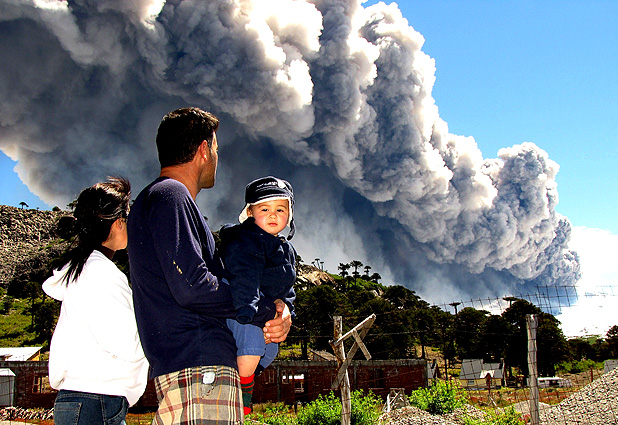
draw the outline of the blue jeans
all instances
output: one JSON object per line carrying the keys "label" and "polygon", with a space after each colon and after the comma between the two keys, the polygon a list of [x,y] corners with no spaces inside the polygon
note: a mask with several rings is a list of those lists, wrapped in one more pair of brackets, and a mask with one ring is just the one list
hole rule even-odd
{"label": "blue jeans", "polygon": [[125,419],[128,408],[128,403],[125,397],[81,392],[77,391],[60,390],[56,398],[54,408],[54,425],[125,425]]}
{"label": "blue jeans", "polygon": [[278,353],[278,343],[273,343],[265,344],[263,332],[261,328],[251,324],[241,324],[233,319],[227,319],[227,325],[234,335],[237,347],[237,355],[256,355],[261,357],[260,364],[262,370],[269,366],[275,359]]}

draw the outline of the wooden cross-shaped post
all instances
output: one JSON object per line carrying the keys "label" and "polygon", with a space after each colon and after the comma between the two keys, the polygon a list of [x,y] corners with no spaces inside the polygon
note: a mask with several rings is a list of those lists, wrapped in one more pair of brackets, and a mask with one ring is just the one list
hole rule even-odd
{"label": "wooden cross-shaped post", "polygon": [[[360,347],[368,361],[372,358],[362,340],[366,335],[376,318],[375,314],[372,314],[344,335],[342,335],[342,316],[334,316],[334,341],[330,341],[339,365],[338,373],[336,378],[332,385],[333,389],[340,388],[341,392],[342,406],[342,414],[341,425],[349,425],[351,416],[351,398],[349,378],[347,370],[356,352]],[[355,342],[349,351],[346,356],[344,342],[350,336],[354,338]]]}

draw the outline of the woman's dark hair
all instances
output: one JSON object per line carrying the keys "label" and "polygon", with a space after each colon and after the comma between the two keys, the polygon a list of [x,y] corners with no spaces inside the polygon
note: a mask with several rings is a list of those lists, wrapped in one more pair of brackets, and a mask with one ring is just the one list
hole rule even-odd
{"label": "woman's dark hair", "polygon": [[93,250],[98,249],[108,239],[112,224],[118,219],[126,219],[129,211],[130,195],[130,182],[122,177],[108,177],[107,182],[101,182],[83,190],[78,197],[73,214],[77,241],[77,246],[69,250],[61,265],[70,264],[64,279],[67,284],[77,279],[81,273],[86,262]]}

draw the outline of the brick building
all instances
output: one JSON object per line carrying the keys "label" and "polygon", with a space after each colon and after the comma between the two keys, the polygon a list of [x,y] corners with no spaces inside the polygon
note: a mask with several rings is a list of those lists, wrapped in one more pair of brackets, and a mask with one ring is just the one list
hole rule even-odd
{"label": "brick building", "polygon": [[[253,402],[281,401],[290,405],[299,402],[307,402],[316,399],[320,394],[325,395],[329,393],[338,370],[336,361],[275,361],[257,378],[253,395]],[[390,360],[353,361],[348,370],[351,389],[369,390],[385,399],[392,388],[403,389],[407,395],[414,389],[427,386],[427,368],[425,360],[416,359]],[[25,408],[52,408],[57,392],[49,386],[47,361],[0,361],[0,369],[10,369],[15,375],[14,380],[13,405]],[[153,381],[149,381],[145,393],[134,407],[138,409],[156,409],[157,402]]]}
{"label": "brick building", "polygon": [[[274,361],[256,380],[253,395],[253,403],[260,403],[270,401],[281,401],[287,404],[294,404],[298,402],[306,402],[316,399],[319,394],[326,395],[332,390],[332,385],[336,377],[338,369],[337,361]],[[359,389],[366,391],[370,390],[385,399],[392,388],[403,389],[408,394],[413,390],[427,386],[427,368],[425,360],[417,359],[404,359],[400,360],[385,360],[353,361],[348,369],[351,391]]]}

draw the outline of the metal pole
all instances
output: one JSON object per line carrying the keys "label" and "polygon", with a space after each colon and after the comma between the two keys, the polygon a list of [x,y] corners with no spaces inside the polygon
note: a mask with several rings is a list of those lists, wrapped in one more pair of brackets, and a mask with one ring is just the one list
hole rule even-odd
{"label": "metal pole", "polygon": [[536,333],[538,323],[536,315],[526,315],[526,319],[528,338],[528,358],[529,378],[530,394],[529,407],[530,411],[531,425],[539,425],[540,421],[539,412],[539,392],[538,385],[537,362],[537,356]]}

